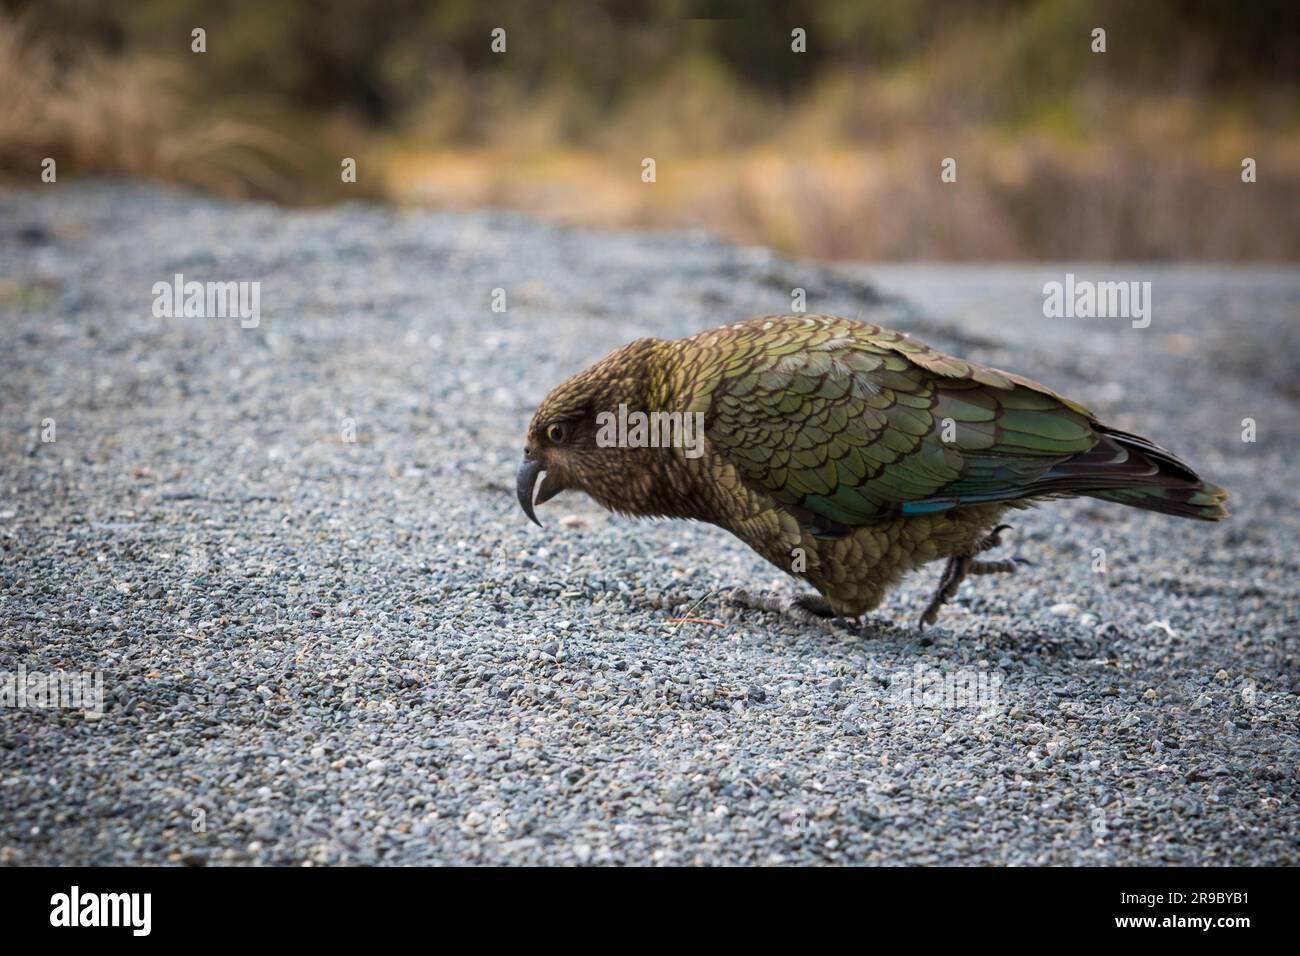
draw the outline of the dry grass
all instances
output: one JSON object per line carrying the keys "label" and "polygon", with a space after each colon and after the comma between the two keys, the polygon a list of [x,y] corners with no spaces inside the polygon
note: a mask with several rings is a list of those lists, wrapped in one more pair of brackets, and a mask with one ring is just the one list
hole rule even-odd
{"label": "dry grass", "polygon": [[[501,206],[574,223],[614,226],[700,226],[738,242],[766,244],[788,254],[834,259],[1300,259],[1300,115],[1284,91],[1252,102],[1209,101],[1202,90],[1141,95],[1107,89],[1104,75],[1088,76],[1068,95],[1041,98],[1005,92],[1006,78],[974,82],[1014,58],[1003,42],[979,42],[956,32],[945,45],[886,74],[834,73],[795,102],[761,100],[706,64],[685,62],[610,113],[600,113],[583,90],[561,87],[533,91],[453,71],[432,79],[426,103],[396,133],[381,137],[335,118],[301,117],[282,109],[215,103],[203,97],[195,64],[60,48],[0,16],[0,179],[37,184],[43,157],[57,158],[60,174],[95,173],[157,178],[235,197],[261,196],[287,203],[332,201],[342,196],[338,163],[342,155],[358,156],[368,174],[346,191],[445,207]],[[1247,155],[1259,162],[1258,183],[1242,184],[1239,163]],[[939,162],[950,155],[958,160],[957,183],[940,182]],[[649,155],[657,162],[657,182],[641,182],[641,161]]]}
{"label": "dry grass", "polygon": [[[1070,48],[1053,16],[1073,15],[1067,4],[1003,32],[954,26],[937,45],[890,71],[830,73],[795,101],[760,100],[705,65],[683,62],[610,115],[596,116],[579,90],[543,90],[531,98],[452,75],[433,85],[429,105],[388,153],[386,191],[397,200],[446,206],[500,205],[578,224],[703,226],[736,241],[766,244],[790,254],[836,259],[1021,258],[1295,260],[1300,254],[1300,111],[1287,88],[1230,96],[1194,83],[1144,91],[1121,87],[1100,58],[1044,66],[1034,50]],[[1045,95],[1020,81],[1023,74],[1064,69],[1071,79]],[[1258,182],[1242,183],[1240,162],[1248,155],[1258,162]],[[641,182],[641,160],[648,155],[657,162],[657,183]],[[957,183],[940,182],[942,158],[958,160]]]}
{"label": "dry grass", "polygon": [[85,47],[69,48],[34,35],[22,22],[0,16],[0,163],[0,180],[18,184],[40,182],[41,164],[48,157],[56,160],[59,174],[103,174],[159,179],[233,197],[267,197],[290,202],[315,198],[324,188],[303,181],[302,170],[309,164],[305,149],[267,123],[251,122],[208,104],[197,94],[193,74],[177,61],[143,57],[115,58]]}
{"label": "dry grass", "polygon": [[[996,258],[1295,260],[1300,254],[1300,110],[1287,88],[1228,94],[1195,81],[1145,90],[1122,87],[1105,61],[1069,45],[1079,5],[1046,6],[1011,30],[957,24],[934,46],[889,71],[832,71],[795,101],[760,100],[705,64],[682,62],[609,115],[596,115],[581,91],[548,89],[531,96],[452,74],[433,84],[428,105],[387,153],[387,193],[400,201],[458,207],[500,205],[570,222],[620,226],[702,226],[736,241],[766,244],[791,254],[833,259]],[[1046,93],[1022,82],[1023,75],[1066,73]],[[1241,182],[1241,160],[1249,155],[1258,163],[1258,182]],[[1041,49],[1075,51],[1070,63],[1041,62]],[[940,182],[942,158],[957,159],[957,183]],[[656,159],[657,182],[641,182],[641,160]]]}
{"label": "dry grass", "polygon": [[[908,134],[882,144],[757,145],[730,152],[656,154],[657,182],[641,182],[641,155],[553,149],[525,155],[498,148],[427,150],[394,149],[388,154],[386,192],[400,201],[454,208],[493,206],[516,209],[566,222],[615,226],[702,226],[738,242],[761,243],[791,254],[833,259],[1005,259],[1028,258],[1279,260],[1300,258],[1300,207],[1292,200],[1300,188],[1300,150],[1294,142],[1257,143],[1208,155],[1201,140],[1192,145],[1155,137],[1078,144],[1036,136],[1010,140],[972,131],[937,139]],[[1241,183],[1239,149],[1249,148],[1262,169],[1259,183]],[[957,183],[941,183],[938,163],[947,155],[958,159]]]}

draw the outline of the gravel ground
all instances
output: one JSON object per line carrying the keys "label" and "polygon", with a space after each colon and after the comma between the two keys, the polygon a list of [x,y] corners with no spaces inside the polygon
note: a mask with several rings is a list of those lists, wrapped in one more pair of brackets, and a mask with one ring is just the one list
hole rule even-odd
{"label": "gravel ground", "polygon": [[[862,267],[833,272],[687,233],[607,233],[542,225],[508,215],[399,213],[361,204],[310,213],[222,203],[133,184],[95,183],[0,195],[0,672],[102,672],[105,709],[0,707],[0,863],[665,863],[1279,864],[1298,860],[1296,651],[1298,554],[1296,343],[1300,272],[1157,267]],[[532,407],[561,378],[636,335],[677,336],[753,314],[789,310],[791,287],[807,289],[809,310],[861,315],[904,328],[937,346],[1034,376],[1168,445],[1232,491],[1233,519],[1215,527],[1089,502],[1057,502],[1015,517],[1009,548],[1035,562],[1016,577],[974,579],[926,636],[911,628],[939,569],[912,576],[859,631],[735,607],[731,588],[793,593],[795,584],[715,528],[621,520],[569,495],[541,507],[545,531],[528,524],[513,498],[513,474]],[[1041,286],[1065,273],[1153,281],[1154,321],[1141,331],[1118,319],[1043,319]],[[180,272],[188,279],[261,281],[261,324],[244,329],[237,318],[155,318],[152,285]],[[490,310],[493,288],[506,290],[508,312]],[[1259,440],[1242,442],[1242,418],[1254,418]],[[916,677],[961,693],[925,694]]]}

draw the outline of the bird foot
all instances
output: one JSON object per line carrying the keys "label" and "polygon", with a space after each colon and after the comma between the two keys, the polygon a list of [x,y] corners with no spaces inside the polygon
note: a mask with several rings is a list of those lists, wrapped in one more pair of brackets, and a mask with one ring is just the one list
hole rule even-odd
{"label": "bird foot", "polygon": [[953,556],[948,559],[938,587],[918,621],[918,628],[922,630],[936,621],[941,607],[954,598],[964,578],[969,575],[981,575],[1003,573],[1014,573],[1020,565],[1030,565],[1030,561],[1018,556],[1000,560],[978,560],[974,557],[1000,545],[1002,532],[1010,528],[1006,525],[998,525],[984,538],[973,546],[968,554]]}
{"label": "bird foot", "polygon": [[970,575],[981,575],[1003,573],[1014,573],[1022,565],[1031,565],[1028,560],[1018,556],[1011,557],[1013,558],[991,561],[983,561],[973,560],[966,572]]}
{"label": "bird foot", "polygon": [[940,608],[955,596],[962,580],[968,572],[973,559],[964,555],[950,557],[946,563],[939,585],[918,621],[918,628],[922,630],[936,621]]}
{"label": "bird foot", "polygon": [[755,594],[738,587],[731,594],[732,603],[750,609],[781,614],[804,623],[822,622],[838,616],[825,598],[817,594],[799,594],[792,597],[786,597],[768,592]]}

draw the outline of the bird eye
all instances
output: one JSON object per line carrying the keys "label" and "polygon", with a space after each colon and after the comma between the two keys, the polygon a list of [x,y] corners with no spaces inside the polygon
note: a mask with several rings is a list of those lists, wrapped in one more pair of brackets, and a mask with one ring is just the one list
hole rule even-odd
{"label": "bird eye", "polygon": [[564,441],[567,433],[565,426],[559,423],[553,423],[547,427],[547,439],[553,443],[559,443]]}

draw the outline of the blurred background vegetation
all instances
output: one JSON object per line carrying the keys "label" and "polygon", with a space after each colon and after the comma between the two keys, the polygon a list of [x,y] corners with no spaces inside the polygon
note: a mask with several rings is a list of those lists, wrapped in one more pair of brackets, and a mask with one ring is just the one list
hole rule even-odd
{"label": "blurred background vegetation", "polygon": [[[35,183],[42,157],[56,157],[61,173],[122,174],[158,178],[225,194],[303,205],[364,195],[400,203],[509,207],[571,222],[621,226],[702,226],[729,238],[821,258],[1174,258],[1292,260],[1300,257],[1300,5],[1291,0],[981,0],[795,0],[791,2],[473,2],[292,0],[0,0],[0,178]],[[358,183],[340,182],[343,156],[358,159]],[[957,159],[957,183],[940,183],[940,161]],[[807,53],[791,52],[793,28],[807,30]],[[191,53],[191,30],[205,29],[207,53]],[[1240,181],[1245,156],[1258,163],[1257,183]],[[506,29],[506,53],[491,52],[491,30]],[[657,161],[657,183],[640,180],[644,157]],[[1095,27],[1106,29],[1107,53],[1090,51]]]}

